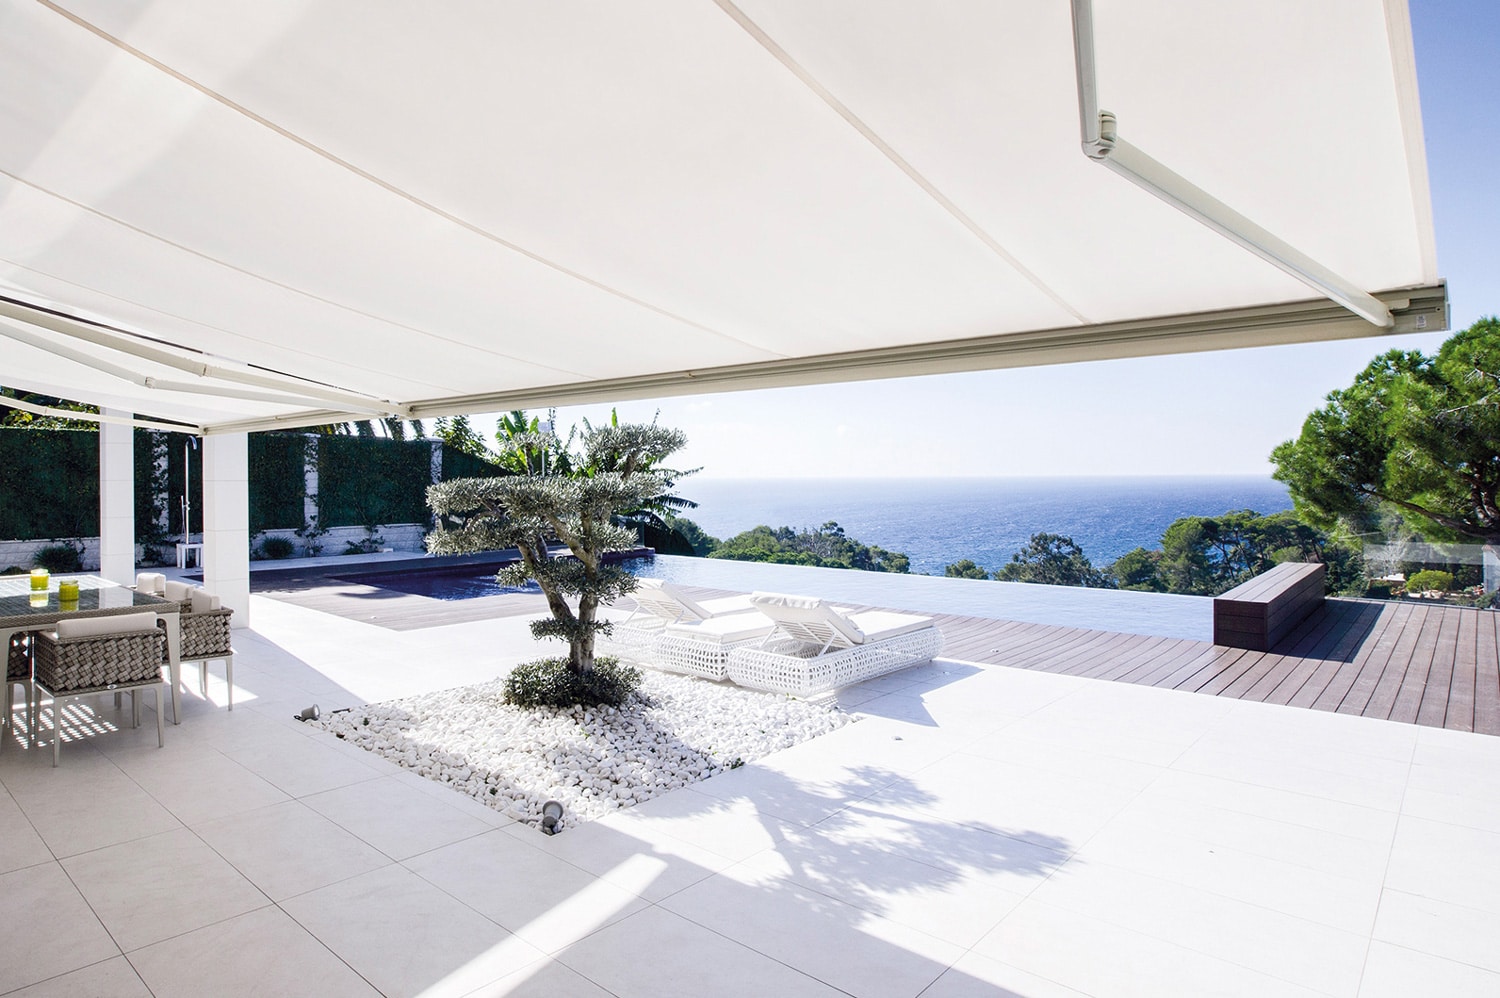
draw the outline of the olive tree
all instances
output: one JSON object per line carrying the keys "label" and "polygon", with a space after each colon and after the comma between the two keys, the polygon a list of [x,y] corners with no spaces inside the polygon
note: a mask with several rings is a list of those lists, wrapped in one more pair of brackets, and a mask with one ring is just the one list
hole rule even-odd
{"label": "olive tree", "polygon": [[[618,516],[643,507],[670,491],[674,473],[659,469],[660,461],[686,444],[684,434],[658,425],[624,425],[591,428],[583,434],[580,454],[564,454],[551,430],[529,429],[509,435],[509,443],[526,455],[552,454],[548,462],[524,461],[526,473],[497,478],[457,479],[430,486],[427,500],[439,524],[428,538],[427,547],[433,554],[455,554],[514,548],[521,560],[498,573],[501,583],[518,586],[533,578],[545,597],[552,617],[534,621],[530,628],[537,639],[559,639],[569,643],[568,670],[585,678],[593,672],[596,637],[611,626],[597,616],[600,607],[635,589],[635,578],[623,569],[604,560],[605,553],[634,546],[636,532],[617,523]],[[550,542],[566,546],[567,553],[555,552]]]}

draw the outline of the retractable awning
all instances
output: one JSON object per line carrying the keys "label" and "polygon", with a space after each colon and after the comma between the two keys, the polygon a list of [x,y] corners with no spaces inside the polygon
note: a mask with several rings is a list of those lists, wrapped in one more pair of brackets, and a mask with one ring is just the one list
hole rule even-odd
{"label": "retractable awning", "polygon": [[1408,12],[1402,0],[1188,4],[1168,0],[887,2],[820,0],[392,4],[334,0],[0,0],[0,385],[86,401],[211,432],[286,427],[385,413],[413,416],[1222,348],[1446,327],[1446,293],[1436,267]]}

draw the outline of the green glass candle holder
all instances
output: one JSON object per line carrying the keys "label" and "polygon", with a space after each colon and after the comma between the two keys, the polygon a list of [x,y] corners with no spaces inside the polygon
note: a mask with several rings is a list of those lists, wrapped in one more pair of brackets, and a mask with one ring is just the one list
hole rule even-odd
{"label": "green glass candle holder", "polygon": [[50,583],[50,574],[48,570],[43,568],[36,568],[31,570],[30,577],[30,588],[34,591],[44,591],[48,590]]}

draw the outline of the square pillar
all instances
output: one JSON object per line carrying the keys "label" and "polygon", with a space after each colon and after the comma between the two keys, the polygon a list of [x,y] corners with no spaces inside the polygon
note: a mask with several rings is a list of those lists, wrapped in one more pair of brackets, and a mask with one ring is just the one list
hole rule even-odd
{"label": "square pillar", "polygon": [[[133,428],[128,425],[101,423],[99,430],[100,576],[124,586],[133,584],[135,576],[134,469]],[[106,415],[130,417],[129,413],[105,409],[101,412]]]}
{"label": "square pillar", "polygon": [[240,628],[249,626],[248,438],[246,433],[211,434],[203,438],[203,493],[204,587],[221,598],[223,605],[233,609],[232,627]]}

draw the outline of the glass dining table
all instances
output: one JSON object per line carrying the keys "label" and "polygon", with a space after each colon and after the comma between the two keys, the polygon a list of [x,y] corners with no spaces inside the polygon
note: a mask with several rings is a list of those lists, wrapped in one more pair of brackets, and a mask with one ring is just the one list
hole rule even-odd
{"label": "glass dining table", "polygon": [[[77,617],[99,617],[151,611],[165,624],[174,723],[180,723],[181,713],[180,693],[181,665],[180,603],[125,587],[99,577],[83,575],[51,576],[47,591],[31,591],[29,576],[0,577],[0,651],[8,649],[10,640],[16,633],[48,629],[61,619]],[[61,602],[58,585],[64,581],[78,583],[78,601]],[[12,723],[10,701],[11,691],[6,689],[5,726]],[[37,732],[29,731],[28,740],[34,744]]]}

